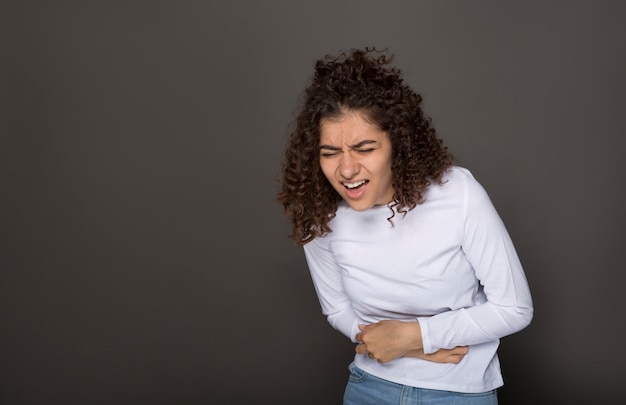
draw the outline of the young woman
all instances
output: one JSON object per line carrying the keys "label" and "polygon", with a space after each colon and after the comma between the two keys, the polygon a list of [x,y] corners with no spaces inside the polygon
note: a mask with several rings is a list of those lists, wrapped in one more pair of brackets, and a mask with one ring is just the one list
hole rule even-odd
{"label": "young woman", "polygon": [[400,71],[390,65],[386,54],[365,48],[317,61],[314,75],[305,92],[303,104],[287,144],[282,170],[282,189],[277,196],[293,226],[292,238],[303,247],[322,310],[331,325],[357,344],[344,397],[344,404],[497,404],[496,389],[503,384],[497,353],[500,338],[525,328],[532,319],[533,307],[527,281],[511,240],[488,195],[468,170],[457,166],[421,109],[421,97],[403,82]]}

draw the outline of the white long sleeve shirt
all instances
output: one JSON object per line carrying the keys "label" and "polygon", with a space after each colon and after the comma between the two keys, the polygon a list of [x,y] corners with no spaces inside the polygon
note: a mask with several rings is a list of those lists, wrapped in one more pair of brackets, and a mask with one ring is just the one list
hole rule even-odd
{"label": "white long sleeve shirt", "polygon": [[387,319],[420,322],[425,353],[432,353],[441,348],[469,345],[469,352],[460,363],[437,363],[410,357],[403,357],[383,364],[357,353],[354,363],[367,372],[387,380],[415,387],[473,393],[487,391],[503,385],[497,353],[500,338],[523,329],[531,322],[533,312],[532,301],[525,275],[509,235],[485,191],[466,168],[454,167],[445,172],[443,185],[432,184],[425,193],[425,201],[403,216],[397,212],[391,223],[386,219],[392,214],[388,206],[377,206],[365,211],[356,211],[341,203],[330,225],[333,232],[305,244],[304,251],[323,313],[331,325],[355,342],[359,324],[368,324]]}

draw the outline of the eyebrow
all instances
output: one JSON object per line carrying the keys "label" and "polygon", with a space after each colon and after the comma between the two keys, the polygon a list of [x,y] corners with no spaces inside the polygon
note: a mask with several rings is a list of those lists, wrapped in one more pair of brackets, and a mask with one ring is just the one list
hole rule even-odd
{"label": "eyebrow", "polygon": [[[377,141],[373,140],[364,140],[350,146],[351,149],[357,149],[369,144],[377,143]],[[335,151],[340,151],[341,149],[342,148],[330,145],[322,145],[321,144],[320,149]]]}

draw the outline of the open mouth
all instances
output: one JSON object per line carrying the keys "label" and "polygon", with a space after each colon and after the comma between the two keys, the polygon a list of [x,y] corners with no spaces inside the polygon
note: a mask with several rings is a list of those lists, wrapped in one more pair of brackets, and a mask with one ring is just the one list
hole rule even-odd
{"label": "open mouth", "polygon": [[349,190],[355,190],[361,187],[367,183],[369,181],[365,180],[359,180],[361,181],[353,182],[354,183],[343,182],[344,187]]}

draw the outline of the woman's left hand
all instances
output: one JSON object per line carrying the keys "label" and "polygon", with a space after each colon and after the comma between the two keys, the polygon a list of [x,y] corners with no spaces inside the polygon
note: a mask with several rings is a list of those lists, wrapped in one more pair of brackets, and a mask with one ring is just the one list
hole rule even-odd
{"label": "woman's left hand", "polygon": [[458,346],[451,349],[440,349],[433,353],[425,354],[422,350],[410,351],[405,354],[405,357],[413,357],[433,362],[440,363],[449,363],[458,364],[465,356],[469,351],[469,346]]}
{"label": "woman's left hand", "polygon": [[367,354],[371,359],[375,359],[379,362],[386,363],[403,356],[411,351],[423,349],[423,346],[420,326],[418,322],[405,322],[394,320],[384,320],[382,321],[368,325],[359,325],[360,332],[356,334],[355,338],[359,343],[356,347],[356,353],[361,354]]}

